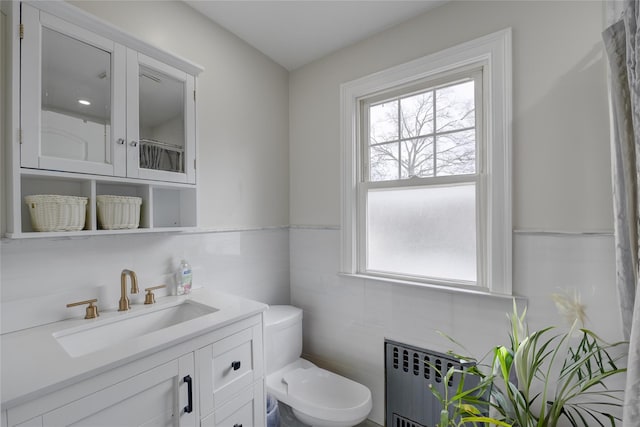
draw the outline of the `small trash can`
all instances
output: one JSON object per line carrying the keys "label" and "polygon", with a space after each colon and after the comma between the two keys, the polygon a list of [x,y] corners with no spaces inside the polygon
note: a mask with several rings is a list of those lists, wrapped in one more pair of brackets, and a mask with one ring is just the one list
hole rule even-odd
{"label": "small trash can", "polygon": [[267,423],[267,427],[280,427],[280,416],[277,399],[267,393],[266,413]]}

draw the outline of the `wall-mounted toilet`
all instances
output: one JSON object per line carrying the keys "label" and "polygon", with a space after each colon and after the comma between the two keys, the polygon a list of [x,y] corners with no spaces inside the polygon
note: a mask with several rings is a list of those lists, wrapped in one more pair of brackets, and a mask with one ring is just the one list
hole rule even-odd
{"label": "wall-mounted toilet", "polygon": [[371,392],[367,387],[349,379],[320,368],[308,361],[300,358],[302,351],[302,310],[294,306],[274,305],[265,312],[265,346],[266,380],[267,392],[291,407],[295,416],[304,423],[316,427],[350,427],[364,421],[372,408]]}

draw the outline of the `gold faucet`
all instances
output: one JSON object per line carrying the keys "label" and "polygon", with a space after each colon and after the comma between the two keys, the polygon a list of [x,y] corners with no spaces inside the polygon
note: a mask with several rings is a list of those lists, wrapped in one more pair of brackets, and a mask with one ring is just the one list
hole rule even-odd
{"label": "gold faucet", "polygon": [[139,292],[138,287],[137,277],[134,271],[124,269],[121,274],[121,297],[119,301],[119,311],[125,311],[129,310],[130,306],[130,302],[127,296],[126,291],[126,278],[128,274],[131,279],[131,293],[136,294]]}

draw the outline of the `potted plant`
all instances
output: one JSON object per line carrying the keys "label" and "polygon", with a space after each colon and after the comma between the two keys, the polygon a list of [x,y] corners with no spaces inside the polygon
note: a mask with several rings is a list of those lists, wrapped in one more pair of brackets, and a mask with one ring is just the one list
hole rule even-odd
{"label": "potted plant", "polygon": [[[442,374],[446,382],[454,375],[460,376],[457,389],[450,391],[430,388],[442,405],[439,427],[489,425],[523,427],[556,427],[562,419],[571,426],[614,426],[620,418],[615,414],[622,404],[622,390],[608,388],[606,383],[608,378],[622,374],[627,370],[618,363],[623,357],[625,342],[607,343],[590,330],[577,327],[584,321],[584,309],[577,299],[572,302],[564,296],[555,295],[556,304],[574,321],[570,329],[562,331],[552,325],[529,334],[526,318],[526,309],[519,313],[514,299],[513,312],[509,315],[510,331],[510,346],[495,346],[488,354],[490,361],[489,365],[479,363],[473,368],[464,370],[453,368]],[[449,352],[462,360],[477,360]]]}

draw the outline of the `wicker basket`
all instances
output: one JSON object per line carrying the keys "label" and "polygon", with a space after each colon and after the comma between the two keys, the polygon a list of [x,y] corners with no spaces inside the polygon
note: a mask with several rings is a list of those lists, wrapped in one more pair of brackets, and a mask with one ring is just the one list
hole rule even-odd
{"label": "wicker basket", "polygon": [[33,229],[38,232],[61,231],[75,231],[84,229],[86,217],[86,212],[87,198],[83,197],[54,195],[31,195],[24,198],[29,210]]}
{"label": "wicker basket", "polygon": [[110,195],[96,195],[98,221],[101,228],[110,230],[121,229],[135,229],[139,227],[140,215],[140,209],[142,202],[141,197],[133,197]]}

